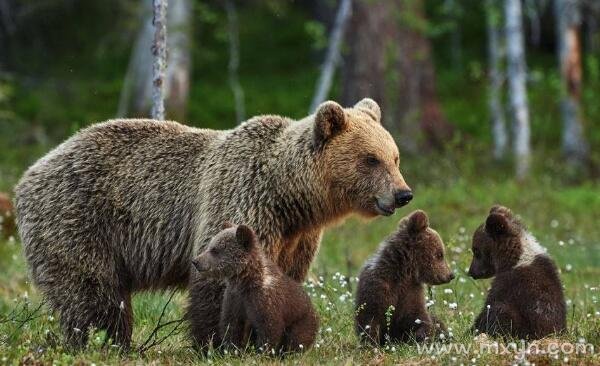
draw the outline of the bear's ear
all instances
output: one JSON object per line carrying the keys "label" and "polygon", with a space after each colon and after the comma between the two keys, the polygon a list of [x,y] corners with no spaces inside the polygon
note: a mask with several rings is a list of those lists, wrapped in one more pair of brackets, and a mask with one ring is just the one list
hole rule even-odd
{"label": "bear's ear", "polygon": [[236,232],[236,240],[244,249],[248,250],[252,249],[255,244],[257,239],[255,233],[251,228],[246,225],[238,225]]}
{"label": "bear's ear", "polygon": [[223,230],[228,229],[233,227],[235,225],[230,221],[224,221],[222,224],[221,229]]}
{"label": "bear's ear", "polygon": [[512,211],[508,208],[504,206],[500,205],[496,205],[492,206],[489,212],[489,214],[491,214],[495,213],[503,215],[509,218],[512,218],[513,216]]}
{"label": "bear's ear", "polygon": [[354,108],[359,109],[364,112],[368,114],[375,122],[381,123],[381,110],[379,106],[373,99],[369,98],[365,98],[355,104]]}
{"label": "bear's ear", "polygon": [[417,234],[423,232],[429,225],[429,220],[427,215],[424,211],[420,210],[416,210],[410,215],[408,223],[408,231],[413,234]]}
{"label": "bear's ear", "polygon": [[347,129],[348,125],[344,110],[338,103],[331,101],[326,101],[319,106],[316,112],[315,119],[314,133],[313,137],[315,146],[318,149],[322,148],[330,139]]}
{"label": "bear's ear", "polygon": [[508,218],[504,215],[500,213],[496,212],[490,214],[486,220],[485,227],[485,231],[491,236],[495,238],[514,234],[514,230],[512,228]]}

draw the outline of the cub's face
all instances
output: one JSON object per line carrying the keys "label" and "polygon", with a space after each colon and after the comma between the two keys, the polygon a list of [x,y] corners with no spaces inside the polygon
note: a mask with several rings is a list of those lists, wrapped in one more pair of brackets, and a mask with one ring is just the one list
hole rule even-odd
{"label": "cub's face", "polygon": [[495,276],[495,269],[492,260],[492,256],[493,240],[489,234],[485,231],[485,224],[483,224],[478,227],[473,236],[472,243],[472,250],[473,258],[468,273],[472,278],[477,279],[489,278]]}
{"label": "cub's face", "polygon": [[471,277],[475,279],[480,279],[493,277],[501,270],[511,268],[517,264],[522,252],[520,240],[523,228],[513,215],[509,209],[501,206],[494,206],[490,211],[485,223],[479,226],[473,235],[472,246],[473,258],[468,272]]}
{"label": "cub's face", "polygon": [[448,265],[445,259],[445,250],[443,242],[439,234],[433,229],[429,227],[429,223],[427,215],[422,211],[418,210],[408,216],[408,221],[405,228],[406,232],[404,235],[408,235],[414,260],[416,267],[416,278],[418,282],[433,285],[448,283],[454,278],[454,274]]}
{"label": "cub's face", "polygon": [[191,261],[195,268],[204,276],[225,279],[236,275],[243,269],[252,254],[252,250],[256,244],[256,237],[254,232],[248,227],[244,225],[234,226],[226,222],[224,229],[213,237],[205,250]]}
{"label": "cub's face", "polygon": [[399,171],[400,161],[398,149],[391,135],[381,125],[381,113],[379,107],[373,100],[364,99],[351,108],[343,109],[335,102],[326,102],[320,106],[315,117],[315,146],[321,151],[325,169],[326,180],[330,188],[335,194],[336,200],[346,203],[353,210],[366,216],[387,215],[393,214],[396,208],[406,205],[412,198],[412,192]]}

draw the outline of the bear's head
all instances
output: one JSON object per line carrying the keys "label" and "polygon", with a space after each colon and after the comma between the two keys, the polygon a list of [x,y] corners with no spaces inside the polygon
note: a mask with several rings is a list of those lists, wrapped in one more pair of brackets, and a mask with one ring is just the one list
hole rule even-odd
{"label": "bear's head", "polygon": [[400,221],[398,230],[395,235],[397,244],[407,248],[413,264],[412,273],[414,279],[419,283],[424,283],[432,285],[437,285],[450,282],[455,276],[445,260],[445,250],[443,242],[439,234],[429,226],[429,220],[427,214],[423,211],[417,210],[407,216]]}
{"label": "bear's head", "polygon": [[338,104],[331,101],[325,102],[319,106],[314,117],[313,145],[324,165],[324,174],[326,184],[332,194],[332,202],[343,207],[347,207],[366,216],[387,215],[393,214],[396,208],[406,205],[412,198],[412,193],[399,170],[400,159],[398,149],[391,135],[381,124],[381,111],[376,102],[367,98],[357,103],[353,108],[344,109]]}
{"label": "bear's head", "polygon": [[473,258],[468,272],[471,277],[476,279],[489,278],[500,272],[511,269],[520,264],[530,263],[536,255],[544,253],[544,249],[540,246],[508,208],[501,206],[493,206],[490,211],[485,223],[480,225],[473,235],[472,246]]}
{"label": "bear's head", "polygon": [[236,226],[228,222],[223,225],[223,230],[216,234],[211,240],[206,249],[191,262],[201,275],[209,277],[226,279],[238,275],[257,254],[256,250],[257,246],[257,238],[253,230],[249,227],[245,225]]}

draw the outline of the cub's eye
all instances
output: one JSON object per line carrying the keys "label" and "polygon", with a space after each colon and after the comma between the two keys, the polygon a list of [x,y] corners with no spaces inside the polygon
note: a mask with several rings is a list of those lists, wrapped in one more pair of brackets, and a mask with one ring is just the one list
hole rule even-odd
{"label": "cub's eye", "polygon": [[436,259],[438,260],[442,260],[443,258],[444,257],[442,252],[438,252],[436,255]]}
{"label": "cub's eye", "polygon": [[373,167],[374,167],[380,164],[380,163],[379,159],[372,155],[368,155],[365,159],[366,166],[367,165]]}
{"label": "cub's eye", "polygon": [[397,167],[399,164],[399,157],[395,157],[394,162]]}

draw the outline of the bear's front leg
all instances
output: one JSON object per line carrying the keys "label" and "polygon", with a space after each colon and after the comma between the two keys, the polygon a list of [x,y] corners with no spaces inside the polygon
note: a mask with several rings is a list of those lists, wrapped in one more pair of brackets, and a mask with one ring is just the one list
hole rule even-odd
{"label": "bear's front leg", "polygon": [[316,230],[304,233],[298,238],[298,241],[293,250],[288,250],[288,248],[283,248],[278,261],[277,262],[280,268],[290,277],[296,281],[301,283],[306,279],[310,265],[312,262],[319,246],[322,235],[322,230]]}
{"label": "bear's front leg", "polygon": [[228,287],[226,288],[223,300],[219,328],[220,332],[219,334],[225,346],[233,346],[240,350],[245,349],[248,341],[249,331],[242,297],[235,291]]}
{"label": "bear's front leg", "polygon": [[221,307],[225,285],[219,280],[204,278],[200,278],[196,275],[191,282],[189,306],[187,310],[186,317],[190,323],[190,332],[194,346],[203,351],[207,350],[211,344],[215,347],[219,346],[222,342],[219,332],[219,323],[221,311]]}

